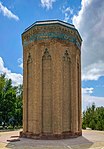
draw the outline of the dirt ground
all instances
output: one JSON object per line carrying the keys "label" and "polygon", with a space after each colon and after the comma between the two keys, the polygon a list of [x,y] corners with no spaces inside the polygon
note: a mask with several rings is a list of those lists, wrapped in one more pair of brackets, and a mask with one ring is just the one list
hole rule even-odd
{"label": "dirt ground", "polygon": [[80,137],[72,139],[54,140],[36,140],[24,138],[19,138],[19,132],[22,130],[17,130],[19,131],[0,132],[0,149],[104,149],[104,131],[97,131],[87,130],[83,130],[83,135]]}

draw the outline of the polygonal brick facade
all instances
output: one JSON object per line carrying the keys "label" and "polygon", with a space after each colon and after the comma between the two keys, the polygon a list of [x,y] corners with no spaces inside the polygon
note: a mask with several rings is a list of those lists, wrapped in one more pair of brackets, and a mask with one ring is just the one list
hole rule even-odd
{"label": "polygonal brick facade", "polygon": [[26,31],[22,34],[23,52],[23,132],[21,132],[21,136],[26,137],[37,139],[58,139],[65,138],[74,137],[78,136],[82,134],[81,125],[81,44],[82,40],[78,32],[73,25],[61,21],[53,20],[48,21],[40,21],[35,23],[31,26],[25,30]]}

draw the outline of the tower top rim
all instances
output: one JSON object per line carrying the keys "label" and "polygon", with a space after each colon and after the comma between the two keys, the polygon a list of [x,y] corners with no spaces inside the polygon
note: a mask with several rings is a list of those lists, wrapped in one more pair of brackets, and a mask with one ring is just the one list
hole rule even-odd
{"label": "tower top rim", "polygon": [[44,26],[57,25],[55,24],[63,26],[67,28],[69,28],[77,32],[78,35],[81,41],[82,41],[82,39],[78,31],[73,24],[68,23],[61,20],[45,20],[43,21],[37,21],[33,23],[33,24],[26,28],[22,34],[23,35],[34,27],[39,26]]}
{"label": "tower top rim", "polygon": [[46,20],[42,21],[37,21],[28,27],[26,28],[24,32],[25,32],[29,30],[34,26],[39,25],[44,25],[57,24],[63,25],[67,27],[69,27],[75,29],[75,26],[72,24],[59,20]]}

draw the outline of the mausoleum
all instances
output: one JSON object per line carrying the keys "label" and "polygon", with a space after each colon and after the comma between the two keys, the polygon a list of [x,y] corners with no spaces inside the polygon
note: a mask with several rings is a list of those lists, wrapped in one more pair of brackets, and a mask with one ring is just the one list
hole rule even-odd
{"label": "mausoleum", "polygon": [[22,35],[23,53],[23,132],[21,132],[21,137],[27,137],[37,139],[60,139],[80,136],[82,134],[81,121],[81,44],[82,40],[78,31],[74,25],[58,20],[50,20],[48,21],[38,21],[33,24],[26,29],[25,30]]}

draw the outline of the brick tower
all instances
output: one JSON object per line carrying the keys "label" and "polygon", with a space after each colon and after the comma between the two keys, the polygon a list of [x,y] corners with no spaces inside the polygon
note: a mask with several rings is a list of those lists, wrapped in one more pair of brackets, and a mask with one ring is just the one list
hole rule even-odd
{"label": "brick tower", "polygon": [[21,132],[21,137],[28,137],[36,139],[59,139],[79,136],[82,134],[81,125],[81,44],[82,40],[77,30],[73,25],[57,20],[51,20],[49,21],[38,21],[33,24],[24,31],[22,35],[23,53],[23,113],[23,132]]}

